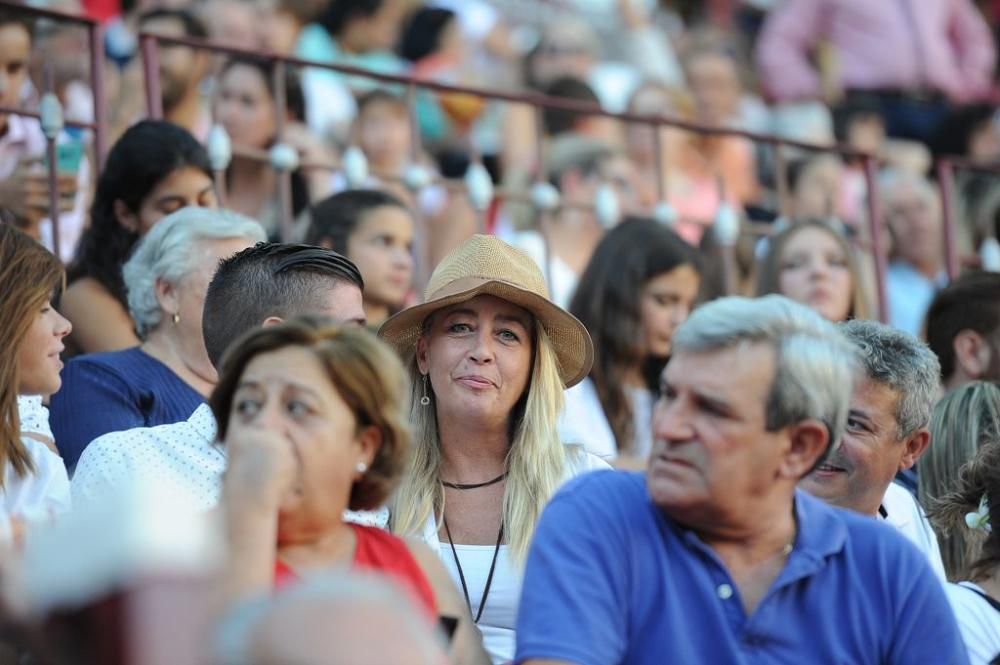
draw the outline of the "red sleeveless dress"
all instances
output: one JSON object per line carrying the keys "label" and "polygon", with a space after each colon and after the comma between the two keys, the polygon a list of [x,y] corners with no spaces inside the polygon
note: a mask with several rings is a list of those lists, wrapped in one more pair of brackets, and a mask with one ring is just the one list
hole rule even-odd
{"label": "red sleeveless dress", "polygon": [[[406,591],[417,605],[425,610],[431,619],[436,621],[438,615],[434,593],[429,582],[404,541],[383,529],[350,523],[356,535],[357,545],[351,568],[356,570],[373,571],[388,578]],[[274,580],[277,588],[299,579],[298,574],[280,560],[276,560]]]}

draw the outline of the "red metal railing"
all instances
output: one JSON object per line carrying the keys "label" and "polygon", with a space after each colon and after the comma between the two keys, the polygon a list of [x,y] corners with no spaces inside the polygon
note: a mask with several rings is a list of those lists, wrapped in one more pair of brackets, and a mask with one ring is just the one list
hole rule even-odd
{"label": "red metal railing", "polygon": [[[0,0],[1,5],[37,19],[47,19],[60,23],[82,26],[87,32],[90,72],[90,82],[93,100],[93,122],[86,122],[69,119],[63,121],[63,125],[93,131],[93,143],[96,166],[94,173],[100,173],[107,150],[107,131],[104,74],[104,52],[103,29],[97,21],[83,16],[25,5],[15,2]],[[53,251],[56,255],[60,254],[59,195],[57,183],[56,136],[46,134],[47,169],[50,192],[49,198]],[[0,105],[0,113],[15,115],[43,120],[40,110],[13,108]],[[54,91],[51,66],[47,64],[41,91],[43,95]]]}
{"label": "red metal railing", "polygon": [[[145,75],[145,96],[149,115],[155,119],[163,116],[159,80],[159,45],[185,46],[231,56],[252,58],[269,62],[274,79],[275,99],[279,106],[284,105],[284,72],[286,67],[324,69],[345,75],[405,87],[411,113],[411,159],[416,160],[421,148],[414,101],[417,89],[475,96],[483,99],[525,104],[535,107],[540,115],[543,109],[557,109],[579,114],[612,118],[624,123],[644,124],[652,128],[670,127],[709,136],[734,136],[770,146],[775,156],[775,178],[780,211],[787,212],[789,194],[784,151],[791,148],[817,153],[835,154],[859,162],[862,166],[867,190],[866,205],[880,319],[887,318],[886,268],[887,261],[883,240],[883,222],[877,184],[878,158],[843,145],[822,145],[789,139],[775,135],[709,125],[680,118],[667,116],[609,112],[596,105],[569,99],[549,97],[534,93],[522,93],[448,84],[401,75],[376,72],[353,66],[312,61],[292,56],[263,52],[191,38],[144,34],[139,37]],[[17,5],[24,11],[36,16],[69,21],[87,26],[89,32],[94,92],[95,123],[66,123],[93,130],[99,159],[105,155],[104,91],[102,74],[103,60],[100,26],[87,18]],[[943,245],[948,273],[953,276],[959,271],[955,248],[955,222],[953,173],[955,168],[973,168],[998,173],[1000,169],[951,159],[939,161],[937,168],[942,197]],[[283,172],[280,178],[279,197],[283,211],[281,228],[283,237],[289,237],[291,230],[290,173]],[[654,166],[657,178],[657,193],[661,201],[666,200],[665,171],[661,151],[656,149]],[[419,260],[428,254],[426,228],[421,228],[416,239]],[[496,196],[506,199],[531,200],[524,191],[497,190]],[[238,153],[266,161],[267,153],[234,145]],[[537,122],[537,154],[541,159],[544,149],[541,122]],[[39,117],[36,112],[0,108],[0,112],[13,112],[32,117]],[[343,164],[302,164],[334,170],[342,168]],[[278,135],[283,131],[284,112],[276,114]],[[426,278],[427,261],[418,261]],[[659,145],[660,133],[654,130],[654,141]],[[484,212],[479,210],[479,223],[482,228]],[[479,163],[480,155],[472,154],[473,163]],[[453,183],[445,183],[452,187],[461,187]]]}
{"label": "red metal railing", "polygon": [[[346,75],[365,78],[383,83],[404,86],[410,100],[413,143],[411,147],[412,157],[419,153],[419,133],[413,113],[413,95],[418,88],[440,93],[465,94],[487,99],[532,105],[540,111],[545,108],[556,109],[587,115],[609,117],[625,123],[644,124],[654,128],[672,127],[705,135],[734,136],[773,146],[781,166],[782,149],[796,148],[813,152],[832,153],[862,161],[868,188],[867,202],[869,229],[872,239],[879,310],[881,318],[885,320],[887,296],[885,290],[886,257],[882,247],[882,222],[875,178],[877,165],[875,157],[843,145],[818,145],[767,134],[710,125],[673,117],[607,111],[594,104],[569,99],[548,97],[537,93],[519,93],[443,83],[400,75],[383,73],[346,65],[311,61],[296,57],[241,48],[193,38],[147,34],[140,36],[146,76],[146,94],[148,111],[153,118],[163,117],[158,86],[158,65],[157,48],[159,44],[180,45],[240,57],[263,59],[277,72],[287,66],[324,69]],[[783,168],[777,168],[777,180],[782,208],[787,198],[787,176]],[[664,198],[664,166],[657,150],[656,166],[659,197]],[[538,151],[542,151],[541,123],[536,123],[538,133]],[[280,135],[283,122],[282,114],[278,114],[278,131]],[[659,143],[659,132],[654,131],[655,140]]]}

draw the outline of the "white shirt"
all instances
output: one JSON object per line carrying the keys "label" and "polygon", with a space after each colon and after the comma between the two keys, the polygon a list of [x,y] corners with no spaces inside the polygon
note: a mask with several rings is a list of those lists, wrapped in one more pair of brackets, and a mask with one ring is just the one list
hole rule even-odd
{"label": "white shirt", "polygon": [[53,434],[50,427],[48,409],[43,404],[42,396],[28,396],[18,395],[17,401],[21,433],[33,433],[54,441]]}
{"label": "white shirt", "polygon": [[911,264],[898,260],[891,263],[886,274],[886,285],[889,307],[889,321],[895,327],[916,336],[921,336],[921,331],[927,310],[937,289],[944,286],[948,280],[946,273],[942,272],[933,280],[918,271]]}
{"label": "white shirt", "polygon": [[[81,455],[72,482],[73,499],[82,503],[95,499],[127,481],[155,480],[165,484],[189,508],[208,510],[215,508],[221,498],[222,478],[226,465],[224,450],[216,441],[217,424],[209,406],[202,403],[186,421],[149,428],[139,428],[106,434],[94,440]],[[387,509],[374,512],[346,512],[344,518],[363,524],[385,527],[388,517]]]}
{"label": "white shirt", "polygon": [[[483,636],[483,644],[494,664],[513,662],[515,649],[515,632],[517,612],[524,570],[516,567],[510,558],[508,545],[501,545],[488,597],[478,626]],[[460,562],[467,587],[473,618],[477,615],[494,553],[495,545],[470,545],[456,544],[455,549]],[[436,519],[432,514],[419,537],[440,556],[460,593],[462,586],[457,566],[449,543],[440,541]],[[562,479],[564,483],[576,476],[595,470],[610,468],[608,464],[596,456],[588,453],[575,446],[567,446],[567,468]]]}
{"label": "white shirt", "polygon": [[987,665],[1000,651],[1000,612],[972,589],[983,590],[972,582],[961,582],[957,584],[945,584],[945,591],[955,616],[968,652],[970,665]]}
{"label": "white shirt", "polygon": [[565,309],[568,308],[580,276],[562,259],[554,254],[550,254],[548,268],[545,259],[545,245],[541,234],[535,231],[521,231],[513,234],[509,237],[504,239],[512,245],[528,254],[540,268],[546,281],[550,294],[552,302]]}
{"label": "white shirt", "polygon": [[[588,377],[565,391],[565,407],[558,420],[558,431],[561,441],[583,445],[587,451],[608,461],[618,457],[618,448],[614,434],[603,410],[593,381]],[[633,437],[632,454],[640,458],[649,456],[652,448],[652,418],[653,396],[649,390],[630,386],[625,389],[633,412]]]}
{"label": "white shirt", "polygon": [[912,494],[905,488],[893,482],[888,486],[881,505],[887,514],[883,520],[905,536],[925,555],[933,570],[943,582],[947,579],[936,535],[923,510]]}
{"label": "white shirt", "polygon": [[[57,515],[68,511],[71,506],[70,486],[65,467],[61,458],[41,442],[29,436],[22,436],[21,440],[34,464],[35,470],[23,477],[18,475],[9,463],[4,471],[4,486],[0,493],[0,543],[11,538],[9,517],[16,517],[26,523],[45,522]],[[17,401],[22,434],[28,433],[51,437],[46,408],[42,406],[40,397],[19,397]]]}

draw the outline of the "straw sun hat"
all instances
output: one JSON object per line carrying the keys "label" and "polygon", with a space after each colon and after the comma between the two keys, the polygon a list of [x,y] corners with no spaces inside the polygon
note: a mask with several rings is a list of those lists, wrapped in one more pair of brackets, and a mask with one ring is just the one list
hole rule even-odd
{"label": "straw sun hat", "polygon": [[498,297],[531,312],[550,337],[559,366],[559,373],[566,387],[575,385],[589,373],[593,362],[593,344],[587,329],[579,320],[550,301],[542,273],[532,258],[525,253],[492,236],[473,235],[470,239],[448,254],[435,269],[426,288],[424,303],[404,310],[386,320],[379,330],[379,336],[407,360],[413,354],[425,320],[437,310],[486,294]]}

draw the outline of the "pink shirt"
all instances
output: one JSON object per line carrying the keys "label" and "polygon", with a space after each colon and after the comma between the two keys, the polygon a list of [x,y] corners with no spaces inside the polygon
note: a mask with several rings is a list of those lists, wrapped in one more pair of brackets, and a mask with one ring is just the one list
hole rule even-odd
{"label": "pink shirt", "polygon": [[819,98],[821,92],[819,75],[809,58],[824,38],[832,47],[842,89],[921,89],[938,91],[959,102],[979,101],[989,94],[996,55],[989,29],[971,0],[788,0],[770,13],[758,45],[757,64],[767,93],[779,102]]}

